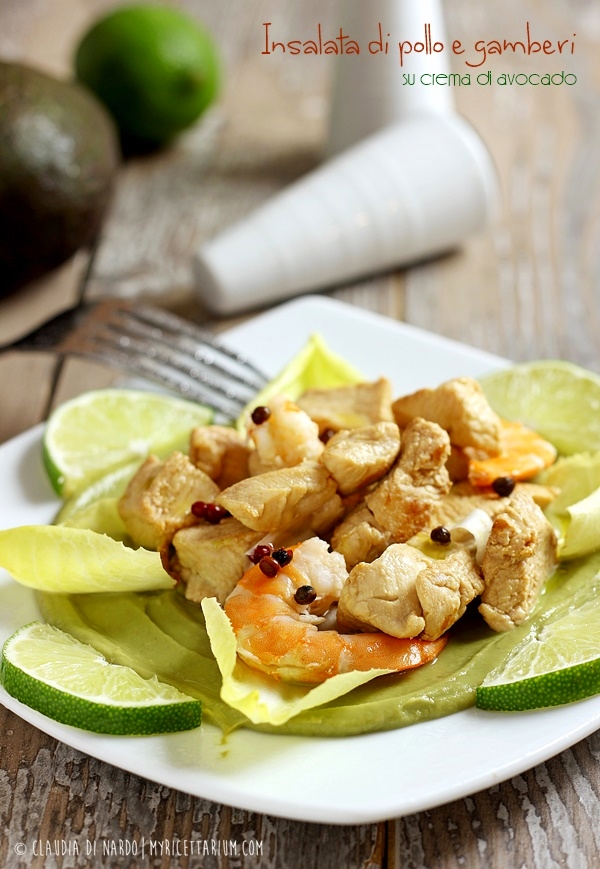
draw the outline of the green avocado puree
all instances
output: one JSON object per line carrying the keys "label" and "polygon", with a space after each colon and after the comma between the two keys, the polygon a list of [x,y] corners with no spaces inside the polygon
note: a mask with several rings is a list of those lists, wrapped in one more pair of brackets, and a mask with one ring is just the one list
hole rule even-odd
{"label": "green avocado puree", "polygon": [[456,626],[446,647],[436,661],[411,672],[380,677],[328,704],[302,713],[279,727],[251,724],[242,713],[232,709],[219,699],[221,676],[211,652],[200,608],[188,602],[177,591],[116,594],[62,595],[39,593],[38,600],[42,614],[47,621],[99,650],[112,662],[129,666],[146,678],[152,675],[203,701],[204,718],[227,732],[242,726],[264,731],[309,736],[343,736],[401,727],[451,714],[474,705],[476,687],[521,639],[570,603],[579,588],[590,583],[600,569],[600,552],[562,565],[547,584],[533,615],[525,624],[510,632],[497,634],[488,629],[476,611],[468,612]]}

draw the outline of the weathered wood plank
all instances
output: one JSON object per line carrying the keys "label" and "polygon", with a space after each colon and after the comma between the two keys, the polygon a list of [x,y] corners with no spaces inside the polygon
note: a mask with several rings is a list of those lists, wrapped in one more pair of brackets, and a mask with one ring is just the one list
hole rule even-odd
{"label": "weathered wood plank", "polygon": [[[0,865],[86,867],[92,864],[110,867],[128,865],[179,866],[191,869],[218,867],[302,869],[307,866],[350,867],[369,869],[383,865],[385,825],[332,827],[294,822],[225,807],[169,789],[102,763],[54,740],[0,707],[0,726],[9,739],[0,748],[0,823],[5,834],[0,845]],[[142,848],[145,840],[145,860],[125,859],[118,849]],[[69,853],[38,860],[34,852],[58,847],[67,849]],[[176,850],[179,841],[182,859],[170,862],[165,849]],[[20,742],[18,753],[10,745],[17,732],[28,736]],[[96,863],[87,851],[95,847],[99,858],[106,849],[108,858]],[[27,853],[19,860],[14,847],[24,843]],[[188,843],[188,855],[183,854],[184,840]]]}
{"label": "weathered wood plank", "polygon": [[390,837],[390,865],[410,869],[420,869],[425,866],[452,867],[459,865],[497,869],[519,865],[541,867],[592,867],[596,865],[600,844],[598,832],[600,785],[597,775],[590,775],[596,764],[600,748],[600,737],[597,733],[555,758],[488,790],[429,812],[425,812],[396,821]]}
{"label": "weathered wood plank", "polygon": [[[445,0],[450,34],[469,40],[522,33],[523,21],[534,18],[551,38],[578,30],[580,39],[574,61],[585,85],[568,90],[462,89],[455,94],[461,111],[475,124],[491,148],[503,186],[504,202],[498,226],[473,239],[459,253],[389,277],[380,277],[334,291],[338,298],[517,359],[562,355],[600,370],[598,343],[599,114],[597,97],[600,72],[593,10],[589,2],[508,4],[500,0],[475,5],[469,0]],[[419,867],[594,866],[600,849],[599,740],[598,733],[524,775],[463,800],[388,824],[341,828],[296,823],[234,810],[178,793],[88,758],[40,733],[5,710],[0,710],[0,824],[6,833],[0,844],[0,864],[15,865],[15,843],[75,836],[84,841],[191,838],[264,841],[264,852],[253,858],[180,858],[180,866],[261,866]],[[289,63],[281,57],[264,66],[255,37],[263,20],[277,20],[281,39],[295,38],[318,20],[335,22],[334,2],[248,0],[186,0],[183,5],[207,22],[224,46],[227,74],[223,99],[211,114],[168,152],[130,162],[124,169],[86,289],[86,296],[146,294],[198,320],[206,316],[190,295],[189,257],[198,244],[316,164],[322,154],[329,70],[326,62]],[[58,73],[68,71],[71,46],[86,19],[117,0],[54,0],[50,5],[30,0],[13,0],[0,9],[0,53],[25,58]],[[50,399],[54,370],[52,359],[0,359],[3,411],[0,415],[0,439],[38,420]],[[52,403],[113,379],[112,371],[71,359],[62,369]],[[82,855],[28,859],[22,866],[85,866],[90,860]],[[524,59],[508,56],[493,66],[513,71],[523,69]],[[135,861],[115,855],[103,865],[135,865]],[[169,866],[168,858],[155,857],[150,865]],[[231,318],[218,324],[223,328],[241,318]],[[0,306],[0,333],[6,322]]]}

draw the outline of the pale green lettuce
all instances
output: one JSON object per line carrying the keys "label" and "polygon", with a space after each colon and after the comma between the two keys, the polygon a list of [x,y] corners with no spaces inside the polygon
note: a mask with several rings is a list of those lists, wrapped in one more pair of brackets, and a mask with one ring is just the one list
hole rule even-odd
{"label": "pale green lettuce", "polygon": [[237,423],[238,430],[245,432],[248,417],[252,409],[261,405],[268,405],[270,399],[277,395],[283,395],[293,401],[300,397],[306,390],[313,388],[332,388],[364,382],[365,378],[348,362],[329,348],[321,335],[315,333],[309,339],[306,344],[292,359],[274,379],[269,382],[259,394],[255,396],[242,412]]}
{"label": "pale green lettuce", "polygon": [[558,496],[546,511],[548,517],[558,531],[560,548],[559,553],[561,559],[569,559],[588,554],[600,548],[600,451],[592,453],[581,453],[559,459],[554,465],[539,476],[537,480],[545,485],[558,487],[560,491]]}

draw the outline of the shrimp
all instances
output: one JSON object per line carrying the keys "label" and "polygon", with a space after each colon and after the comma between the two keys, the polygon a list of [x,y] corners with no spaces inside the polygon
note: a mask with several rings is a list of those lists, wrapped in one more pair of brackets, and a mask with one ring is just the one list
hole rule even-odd
{"label": "shrimp", "polygon": [[282,396],[276,396],[269,403],[270,414],[262,423],[249,422],[248,433],[256,448],[250,458],[250,469],[253,474],[297,465],[306,460],[318,460],[324,449],[324,443],[320,440],[318,425],[292,401]]}
{"label": "shrimp", "polygon": [[[225,609],[237,638],[237,653],[248,665],[282,681],[301,683],[319,683],[339,673],[378,668],[401,671],[417,667],[434,659],[445,646],[445,636],[433,642],[416,639],[399,639],[380,632],[349,634],[342,634],[335,630],[318,630],[326,614],[337,600],[347,576],[344,559],[338,552],[329,553],[325,542],[315,537],[292,548],[293,557],[290,563],[280,568],[273,577],[266,576],[258,564],[249,569],[225,602]],[[298,590],[308,586],[317,594],[312,603],[297,603]]]}

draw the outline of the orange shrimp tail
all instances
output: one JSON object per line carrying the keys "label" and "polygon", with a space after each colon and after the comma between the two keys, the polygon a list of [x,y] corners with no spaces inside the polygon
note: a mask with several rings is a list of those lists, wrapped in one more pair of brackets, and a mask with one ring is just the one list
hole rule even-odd
{"label": "orange shrimp tail", "polygon": [[397,638],[383,633],[363,633],[344,636],[351,658],[349,669],[363,670],[380,668],[394,670],[399,672],[416,668],[432,661],[438,656],[445,646],[449,638],[445,635],[434,641],[427,641],[416,638],[406,639]]}
{"label": "orange shrimp tail", "polygon": [[518,481],[530,479],[555,462],[557,454],[555,447],[534,431],[518,422],[503,421],[500,437],[501,451],[499,455],[481,460],[473,459],[469,461],[468,479],[471,484],[480,487],[491,486],[496,478],[508,476]]}

